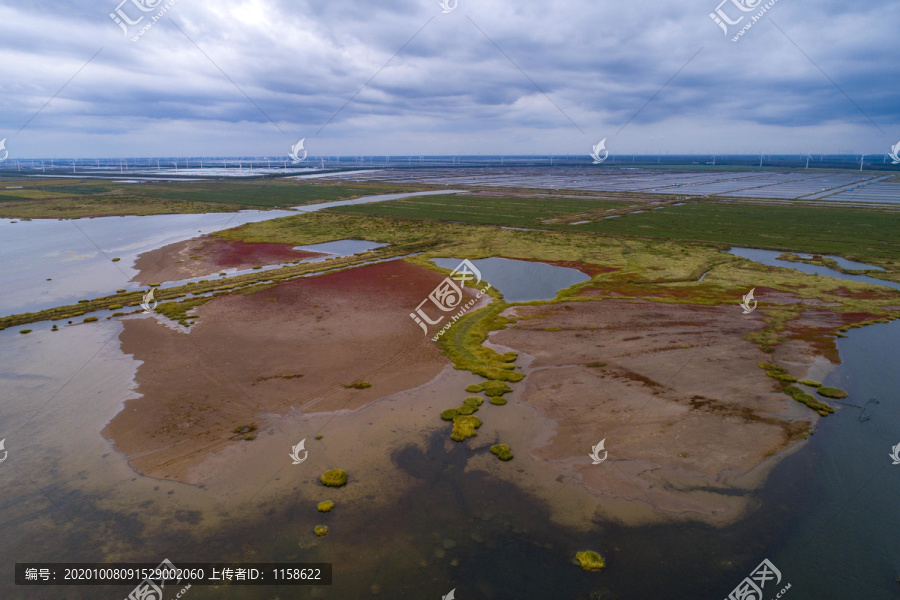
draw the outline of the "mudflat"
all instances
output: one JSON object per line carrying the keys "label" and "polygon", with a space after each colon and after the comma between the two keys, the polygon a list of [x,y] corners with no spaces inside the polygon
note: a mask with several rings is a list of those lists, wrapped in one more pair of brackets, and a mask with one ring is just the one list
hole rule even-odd
{"label": "mudflat", "polygon": [[[282,283],[249,295],[233,294],[219,297],[196,309],[201,319],[188,331],[159,317],[127,319],[121,337],[123,351],[140,360],[136,390],[143,397],[125,402],[123,409],[103,430],[103,435],[114,441],[115,448],[129,456],[131,466],[147,475],[184,481],[190,467],[226,445],[252,443],[253,431],[238,433],[243,427],[265,429],[268,414],[282,415],[294,411],[326,412],[356,409],[378,398],[428,382],[449,363],[408,315],[444,278],[439,273],[398,261],[393,261]],[[346,386],[365,382],[372,386],[359,389]]]}
{"label": "mudflat", "polygon": [[141,254],[135,262],[134,268],[139,271],[133,280],[143,285],[158,282],[178,281],[192,278],[216,275],[225,269],[247,270],[257,266],[265,266],[327,256],[326,254],[297,250],[290,244],[226,240],[213,235],[206,235],[188,240],[167,245]]}

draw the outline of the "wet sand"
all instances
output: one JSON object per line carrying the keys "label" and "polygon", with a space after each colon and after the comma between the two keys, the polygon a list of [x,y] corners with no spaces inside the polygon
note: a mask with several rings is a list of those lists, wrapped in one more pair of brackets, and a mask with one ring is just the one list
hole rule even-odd
{"label": "wet sand", "polygon": [[[211,452],[229,444],[252,444],[233,431],[246,426],[266,427],[265,413],[281,415],[297,410],[324,412],[354,409],[397,391],[413,388],[431,380],[448,363],[408,315],[442,279],[442,275],[398,260],[285,283],[250,295],[234,294],[220,297],[195,310],[200,318],[187,334],[158,317],[126,320],[121,338],[123,351],[143,362],[137,373],[139,399],[129,401],[103,432],[140,472],[152,476],[186,481],[187,470]],[[364,390],[345,387],[359,379],[372,384]]]}
{"label": "wet sand", "polygon": [[[425,445],[428,436],[442,430],[451,449],[450,424],[440,420],[440,410],[461,405],[465,386],[481,378],[453,368],[408,315],[443,278],[440,274],[399,260],[281,284],[249,296],[225,295],[197,309],[200,319],[188,334],[149,318],[127,320],[122,336],[123,350],[142,362],[136,377],[141,398],[129,401],[103,432],[142,474],[205,486],[219,496],[241,498],[250,490],[291,491],[312,499],[322,491],[316,477],[328,468],[346,468],[354,483],[339,491],[343,500],[386,506],[415,480],[397,471],[390,456],[400,447]],[[502,406],[483,405],[477,414],[484,424],[465,445],[474,452],[464,468],[512,483],[549,505],[552,520],[585,529],[601,518],[631,525],[690,520],[725,526],[744,515],[770,469],[797,444],[818,415],[788,398],[756,364],[772,358],[740,337],[764,326],[761,313],[744,316],[733,306],[707,307],[617,299],[512,308],[506,313],[526,318],[491,336],[491,345],[520,353],[517,363],[527,375]],[[815,343],[798,339],[778,348],[775,359],[795,361],[791,373],[802,377],[813,360]],[[311,462],[293,467],[287,452],[304,438]],[[494,443],[510,444],[516,459],[504,464],[488,452]],[[592,465],[587,453],[604,437],[609,455],[604,464]],[[809,310],[808,325],[828,326],[826,316]],[[234,433],[236,427],[256,426],[252,442]],[[373,384],[364,390],[344,387],[359,378]],[[291,467],[303,480],[280,478]]]}
{"label": "wet sand", "polygon": [[206,235],[175,243],[141,254],[135,262],[134,268],[140,272],[133,280],[143,285],[188,279],[215,275],[227,269],[245,270],[258,266],[264,266],[321,257],[330,255],[293,249],[293,245],[276,243],[261,243],[224,240],[212,235]]}

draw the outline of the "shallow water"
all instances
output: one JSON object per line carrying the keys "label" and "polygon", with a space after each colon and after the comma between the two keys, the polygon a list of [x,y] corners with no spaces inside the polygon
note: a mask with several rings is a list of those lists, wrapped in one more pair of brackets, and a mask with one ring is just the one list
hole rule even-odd
{"label": "shallow water", "polygon": [[139,254],[167,245],[247,223],[263,221],[344,205],[395,200],[400,198],[438,193],[454,193],[455,189],[414,193],[381,195],[298,207],[294,210],[246,211],[231,213],[186,214],[89,218],[64,220],[38,219],[13,223],[11,219],[0,219],[0,283],[0,315],[37,311],[63,305],[74,304],[79,300],[114,294],[117,289],[136,290],[143,287],[130,281],[138,274],[132,265]]}
{"label": "shallow water", "polygon": [[[553,300],[558,292],[577,283],[589,280],[589,276],[576,269],[551,265],[543,263],[492,257],[471,261],[481,273],[483,279],[489,282],[502,293],[507,302],[523,302],[537,300]],[[458,266],[462,259],[450,258],[436,258],[431,260],[440,267],[453,270]]]}
{"label": "shallow water", "polygon": [[[777,259],[783,252],[779,251],[734,247],[726,252],[771,266],[785,267],[812,274],[816,274],[839,279],[873,284],[900,290],[900,283],[884,280],[862,275],[845,274],[827,267],[803,263],[786,261]],[[861,268],[868,268],[867,264]]]}

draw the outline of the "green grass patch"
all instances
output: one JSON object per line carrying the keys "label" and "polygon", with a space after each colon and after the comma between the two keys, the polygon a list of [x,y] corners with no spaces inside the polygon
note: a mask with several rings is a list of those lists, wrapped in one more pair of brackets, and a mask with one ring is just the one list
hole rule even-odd
{"label": "green grass patch", "polygon": [[441,418],[446,421],[452,421],[461,414],[457,408],[444,409],[441,414]]}
{"label": "green grass patch", "polygon": [[489,400],[490,404],[495,405],[503,405],[507,404],[507,400],[504,398],[500,396],[493,396],[489,398]]}
{"label": "green grass patch", "polygon": [[823,383],[808,379],[804,379],[797,382],[801,384],[812,387],[817,387],[815,388],[822,387]]}
{"label": "green grass patch", "polygon": [[341,487],[347,484],[347,474],[344,470],[338,469],[326,471],[320,478],[322,484],[329,487]]}
{"label": "green grass patch", "polygon": [[453,428],[451,434],[451,439],[455,441],[460,442],[472,437],[476,436],[476,429],[482,426],[482,422],[475,416],[458,416],[453,419]]}
{"label": "green grass patch", "polygon": [[356,389],[360,390],[372,387],[372,384],[366,381],[360,381],[344,386],[347,388]]}
{"label": "green grass patch", "polygon": [[816,398],[797,387],[788,385],[784,387],[784,391],[796,401],[804,404],[816,411],[822,416],[826,416],[829,414],[834,413],[834,408],[827,404],[816,399]]}
{"label": "green grass patch", "polygon": [[593,572],[600,571],[605,568],[605,561],[599,553],[592,551],[582,551],[575,554],[575,561],[583,570]]}
{"label": "green grass patch", "polygon": [[315,531],[316,536],[320,537],[324,536],[328,533],[329,529],[328,527],[323,525],[319,525],[314,528],[314,533]]}
{"label": "green grass patch", "polygon": [[546,228],[545,220],[570,214],[624,207],[634,203],[590,198],[503,197],[499,196],[448,195],[424,196],[385,202],[339,207],[332,210],[340,212],[411,219],[422,219],[480,224],[513,226],[532,228]]}
{"label": "green grass patch", "polygon": [[490,447],[490,451],[495,455],[502,461],[508,461],[512,459],[514,455],[511,451],[509,446],[505,444],[498,444]]}
{"label": "green grass patch", "polygon": [[317,510],[320,512],[329,512],[335,507],[335,503],[331,501],[322,501],[317,506]]}
{"label": "green grass patch", "polygon": [[829,398],[835,399],[839,399],[844,398],[848,396],[847,392],[838,388],[826,386],[818,387],[817,393],[822,396]]}

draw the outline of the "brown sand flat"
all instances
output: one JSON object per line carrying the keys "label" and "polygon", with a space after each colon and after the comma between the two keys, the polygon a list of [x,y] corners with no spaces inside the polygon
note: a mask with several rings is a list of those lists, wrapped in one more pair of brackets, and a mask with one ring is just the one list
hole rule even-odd
{"label": "brown sand flat", "polygon": [[[398,260],[284,283],[251,295],[235,294],[219,297],[196,310],[200,318],[187,335],[151,318],[127,320],[121,337],[123,351],[144,362],[137,371],[137,390],[144,397],[129,401],[102,433],[115,442],[116,449],[128,455],[132,466],[146,475],[182,480],[190,466],[229,443],[247,444],[232,432],[245,425],[266,426],[262,413],[284,414],[294,409],[320,412],[353,409],[398,391],[412,388],[430,381],[448,362],[408,315],[443,279],[440,274]],[[344,386],[361,379],[372,384],[368,389],[348,389]]]}
{"label": "brown sand flat", "polygon": [[[545,440],[525,441],[529,453],[563,479],[586,488],[599,499],[596,511],[607,516],[630,513],[631,518],[655,520],[682,516],[714,523],[728,523],[740,517],[748,506],[749,497],[732,492],[755,489],[777,460],[768,458],[794,445],[817,415],[781,393],[779,385],[756,366],[771,358],[741,336],[763,326],[760,314],[744,315],[734,307],[705,307],[622,300],[598,302],[578,302],[546,307],[517,307],[509,312],[528,318],[492,336],[492,342],[533,356],[520,398],[556,422],[555,434]],[[605,437],[609,458],[601,465],[592,465],[587,453]],[[798,359],[803,348],[802,341],[793,344],[792,357]],[[813,361],[806,345],[805,362]]]}
{"label": "brown sand flat", "polygon": [[264,266],[325,256],[326,254],[296,250],[289,244],[248,242],[223,240],[215,236],[205,235],[193,239],[174,243],[142,254],[137,258],[134,268],[140,272],[133,280],[143,285],[214,275],[226,269],[250,269],[256,266]]}

